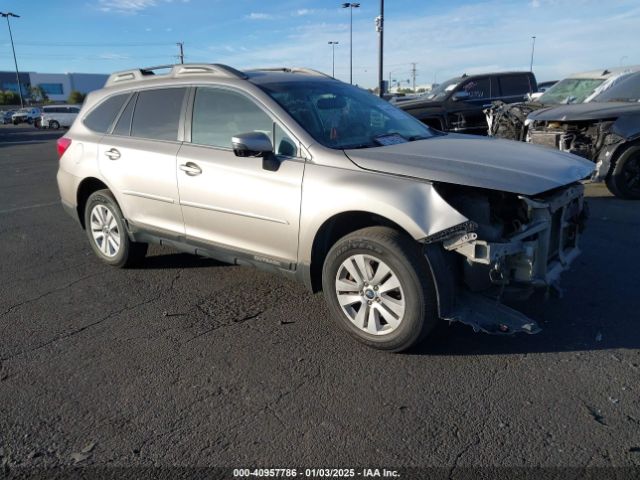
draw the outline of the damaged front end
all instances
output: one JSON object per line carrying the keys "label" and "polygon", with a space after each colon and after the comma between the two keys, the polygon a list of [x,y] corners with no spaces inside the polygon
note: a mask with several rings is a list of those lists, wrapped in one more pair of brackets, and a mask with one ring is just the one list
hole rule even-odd
{"label": "damaged front end", "polygon": [[616,120],[600,120],[598,121],[575,121],[571,122],[551,121],[531,121],[525,139],[529,143],[555,148],[561,151],[574,154],[597,163],[592,177],[592,181],[603,181],[611,171],[611,160],[616,149],[626,141],[625,137],[616,132],[615,126]]}
{"label": "damaged front end", "polygon": [[[455,300],[448,310],[440,313],[444,319],[468,324],[478,331],[497,334],[512,334],[518,332],[537,333],[540,329],[535,321],[503,304],[503,300],[523,300],[530,297],[536,290],[559,291],[559,276],[580,253],[578,242],[586,217],[582,185],[574,184],[541,194],[529,196],[439,183],[436,187],[441,196],[454,208],[470,220],[465,229],[440,240],[452,272],[456,289]],[[426,239],[426,243],[435,243],[430,239]],[[440,285],[440,291],[448,287]]]}
{"label": "damaged front end", "polygon": [[544,107],[542,104],[533,102],[508,104],[501,101],[496,101],[483,111],[485,115],[488,127],[488,136],[519,141],[524,141],[526,134],[526,121],[529,114]]}

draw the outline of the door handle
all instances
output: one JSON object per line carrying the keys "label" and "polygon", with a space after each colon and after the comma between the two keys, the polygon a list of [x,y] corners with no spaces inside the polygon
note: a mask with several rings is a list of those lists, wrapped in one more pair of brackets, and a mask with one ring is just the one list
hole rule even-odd
{"label": "door handle", "polygon": [[192,176],[200,175],[202,172],[201,168],[196,164],[192,162],[186,162],[188,163],[179,165],[179,170],[184,171],[187,175]]}
{"label": "door handle", "polygon": [[111,148],[110,150],[105,151],[105,155],[111,160],[116,160],[120,158],[121,156],[120,152],[116,149],[115,148]]}

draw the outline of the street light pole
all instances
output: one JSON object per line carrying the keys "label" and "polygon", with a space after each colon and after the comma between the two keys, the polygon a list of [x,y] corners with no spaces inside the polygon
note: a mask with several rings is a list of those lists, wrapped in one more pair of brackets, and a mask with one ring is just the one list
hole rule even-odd
{"label": "street light pole", "polygon": [[378,48],[379,50],[378,79],[378,83],[379,95],[382,99],[384,92],[383,67],[383,53],[384,37],[383,39],[384,31],[384,0],[380,0],[380,14],[376,21],[376,25],[379,36],[379,44]]}
{"label": "street light pole", "polygon": [[356,2],[347,2],[342,4],[342,8],[350,8],[350,84],[353,84],[353,38],[352,34],[353,18],[353,8],[360,8],[360,3]]}
{"label": "street light pole", "polygon": [[328,44],[332,46],[332,77],[335,78],[335,46],[339,44],[339,42],[337,41],[329,41]]}
{"label": "street light pole", "polygon": [[20,83],[18,67],[15,51],[12,35],[9,19],[11,17],[20,18],[20,16],[15,14],[11,12],[0,12],[0,16],[1,16],[7,19],[7,23],[10,35],[10,39],[13,53],[15,67],[16,73],[17,86],[19,95],[21,108],[25,107],[24,106],[22,92],[22,88]]}
{"label": "street light pole", "polygon": [[534,53],[536,36],[532,36],[532,48],[531,53],[530,68],[531,73],[532,71],[533,61],[534,57]]}

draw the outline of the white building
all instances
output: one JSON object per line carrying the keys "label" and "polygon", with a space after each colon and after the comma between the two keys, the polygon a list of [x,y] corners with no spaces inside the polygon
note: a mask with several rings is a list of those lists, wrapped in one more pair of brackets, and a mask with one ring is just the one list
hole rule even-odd
{"label": "white building", "polygon": [[[84,94],[103,87],[109,75],[103,74],[67,73],[52,73],[20,72],[20,78],[23,88],[23,95],[28,96],[28,88],[39,86],[44,90],[50,100],[56,102],[65,102],[68,98],[72,90],[76,90]],[[17,92],[17,84],[15,78],[15,72],[4,71],[0,73],[0,90],[11,91]]]}

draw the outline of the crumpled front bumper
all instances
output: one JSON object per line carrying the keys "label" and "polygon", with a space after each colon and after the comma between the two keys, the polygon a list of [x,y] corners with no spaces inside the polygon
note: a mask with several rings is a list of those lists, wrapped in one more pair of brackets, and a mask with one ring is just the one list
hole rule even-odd
{"label": "crumpled front bumper", "polygon": [[[479,239],[476,233],[469,232],[443,241],[444,249],[463,255],[468,266],[481,266],[480,271],[488,274],[493,291],[520,290],[527,297],[536,289],[543,288],[552,289],[560,293],[559,281],[561,275],[580,254],[578,242],[586,217],[583,185],[577,184],[545,197],[534,199],[521,196],[521,200],[526,203],[530,221],[503,242],[492,242]],[[490,298],[485,293],[465,287],[462,293],[458,295],[455,308],[445,319],[459,321],[472,326],[475,330],[489,333],[510,334],[518,332],[537,333],[540,329],[535,321],[501,303],[500,295],[496,298]]]}

